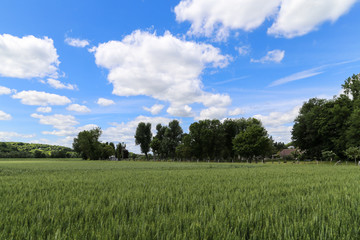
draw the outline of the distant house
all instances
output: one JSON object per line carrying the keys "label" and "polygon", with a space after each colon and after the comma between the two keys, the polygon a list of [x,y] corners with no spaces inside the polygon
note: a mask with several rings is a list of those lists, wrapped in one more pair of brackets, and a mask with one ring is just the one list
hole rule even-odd
{"label": "distant house", "polygon": [[283,158],[289,156],[291,156],[292,153],[298,150],[294,148],[290,149],[283,149],[279,154],[280,157]]}
{"label": "distant house", "polygon": [[112,161],[118,161],[118,160],[115,155],[113,155],[109,157],[109,160]]}

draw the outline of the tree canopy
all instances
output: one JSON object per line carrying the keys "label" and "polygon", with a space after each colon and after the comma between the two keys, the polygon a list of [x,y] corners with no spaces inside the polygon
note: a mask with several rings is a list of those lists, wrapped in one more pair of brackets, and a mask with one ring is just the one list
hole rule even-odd
{"label": "tree canopy", "polygon": [[296,119],[292,131],[292,138],[296,146],[303,150],[308,158],[321,158],[323,151],[332,151],[337,156],[341,158],[345,157],[345,150],[350,147],[357,147],[360,143],[360,84],[359,75],[354,75],[350,78],[348,78],[342,86],[344,90],[344,94],[329,100],[323,99],[313,98],[304,103],[300,110],[299,114]]}

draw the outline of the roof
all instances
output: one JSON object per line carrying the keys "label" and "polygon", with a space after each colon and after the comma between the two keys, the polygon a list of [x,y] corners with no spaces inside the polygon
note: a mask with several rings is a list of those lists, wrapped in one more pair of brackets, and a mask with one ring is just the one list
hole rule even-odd
{"label": "roof", "polygon": [[284,149],[279,153],[280,157],[283,157],[291,155],[291,153],[297,151],[297,149]]}

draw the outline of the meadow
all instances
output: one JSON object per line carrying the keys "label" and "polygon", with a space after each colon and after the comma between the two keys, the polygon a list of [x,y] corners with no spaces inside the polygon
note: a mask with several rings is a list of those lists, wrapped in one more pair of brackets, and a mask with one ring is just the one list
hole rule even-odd
{"label": "meadow", "polygon": [[360,168],[352,164],[336,166],[328,164],[316,164],[268,163],[264,164],[224,163],[130,162],[90,161],[55,159],[0,159],[0,239],[360,239]]}

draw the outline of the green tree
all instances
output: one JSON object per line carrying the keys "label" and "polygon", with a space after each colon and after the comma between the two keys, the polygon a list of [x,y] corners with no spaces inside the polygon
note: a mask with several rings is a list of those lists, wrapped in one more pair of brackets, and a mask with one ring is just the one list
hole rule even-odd
{"label": "green tree", "polygon": [[165,130],[164,136],[166,140],[167,149],[168,154],[172,157],[176,157],[175,156],[176,147],[180,144],[182,137],[183,131],[178,121],[176,120],[174,120],[170,122],[168,126]]}
{"label": "green tree", "polygon": [[140,145],[141,151],[143,153],[144,153],[148,161],[148,153],[150,150],[150,143],[152,138],[151,127],[151,123],[147,123],[141,122],[138,125],[137,130],[136,128],[135,141],[136,145]]}
{"label": "green tree", "polygon": [[150,144],[150,149],[151,147],[153,154],[154,152],[154,158],[158,157],[159,159],[161,148],[161,142],[158,137],[155,136],[152,140]]}
{"label": "green tree", "polygon": [[240,132],[233,140],[233,147],[235,152],[241,156],[251,160],[254,157],[261,156],[265,156],[271,152],[271,142],[268,136],[267,132],[259,120],[253,118],[247,119],[247,126],[245,130]]}
{"label": "green tree", "polygon": [[359,74],[357,75],[353,74],[353,76],[346,79],[342,87],[344,89],[344,93],[347,95],[352,97],[355,101],[359,99],[360,99],[360,85]]}
{"label": "green tree", "polygon": [[95,128],[91,130],[85,130],[79,133],[78,135],[74,140],[73,144],[73,148],[77,153],[81,155],[83,159],[97,160],[101,158],[102,151],[102,147],[100,142],[98,140],[102,132],[100,128]]}
{"label": "green tree", "polygon": [[360,156],[360,148],[358,147],[349,147],[345,152],[346,156],[351,159],[354,159],[355,163],[356,166],[357,164],[357,160]]}
{"label": "green tree", "polygon": [[322,151],[322,156],[324,160],[330,160],[330,163],[336,156],[336,155],[333,151],[329,150],[331,151],[324,151],[326,150]]}

